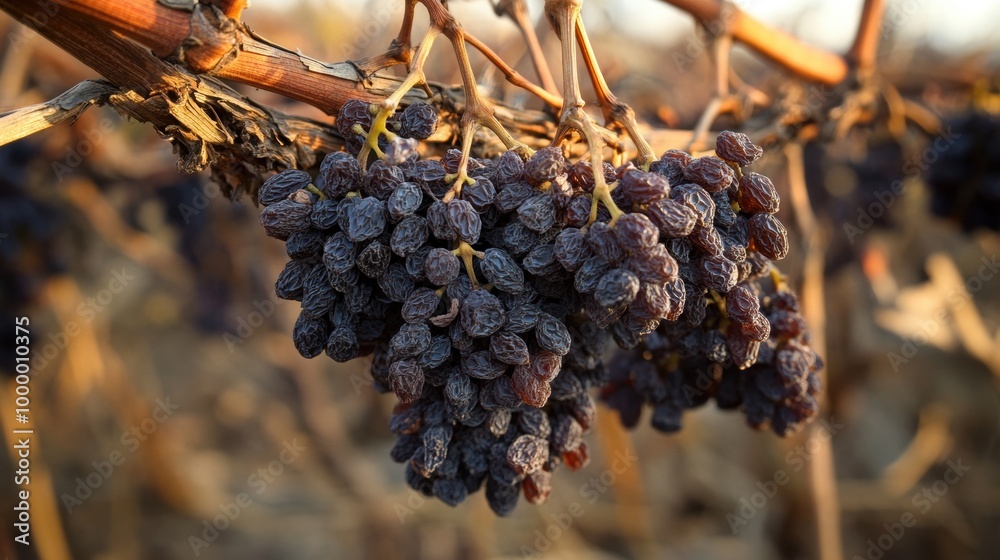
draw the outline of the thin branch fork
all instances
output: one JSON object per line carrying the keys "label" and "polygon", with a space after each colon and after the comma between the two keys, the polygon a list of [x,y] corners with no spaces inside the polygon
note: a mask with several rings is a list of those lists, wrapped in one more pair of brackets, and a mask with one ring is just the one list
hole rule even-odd
{"label": "thin branch fork", "polygon": [[875,65],[880,38],[879,34],[884,12],[884,0],[865,0],[857,33],[848,55],[849,59],[863,72],[870,72]]}
{"label": "thin branch fork", "polygon": [[796,75],[803,78],[832,86],[844,81],[850,72],[847,61],[841,56],[807,44],[787,33],[770,27],[749,15],[736,6],[720,0],[662,0],[689,13],[705,25],[710,26],[722,23],[734,39],[742,43]]}
{"label": "thin branch fork", "polygon": [[533,24],[530,17],[524,0],[500,0],[494,5],[494,9],[498,15],[504,15],[513,20],[520,30],[527,44],[529,54],[537,72],[543,88],[549,93],[558,94],[558,90],[552,75]]}
{"label": "thin branch fork", "polygon": [[[452,37],[459,37],[483,54],[506,78],[510,83],[527,91],[538,97],[551,107],[557,109],[561,107],[562,99],[554,87],[540,87],[527,80],[511,67],[497,54],[484,43],[464,30],[446,10],[437,8],[435,0],[407,0],[403,20],[399,33],[385,53],[360,61],[352,62],[358,68],[367,75],[398,64],[406,64],[407,68],[412,71],[411,62],[414,51],[411,44],[411,38],[415,6],[419,3],[425,6],[433,16],[432,23],[440,32]],[[547,66],[544,73],[540,70],[543,80],[547,77]],[[544,59],[535,63],[544,65]],[[497,11],[501,10],[502,6],[496,6]]]}
{"label": "thin branch fork", "polygon": [[548,89],[540,87],[526,80],[517,71],[512,68],[498,55],[486,45],[472,35],[465,33],[465,39],[468,43],[479,51],[495,66],[503,73],[509,82],[528,91],[541,99],[547,104],[557,110],[561,107],[563,100],[557,93],[552,93]]}

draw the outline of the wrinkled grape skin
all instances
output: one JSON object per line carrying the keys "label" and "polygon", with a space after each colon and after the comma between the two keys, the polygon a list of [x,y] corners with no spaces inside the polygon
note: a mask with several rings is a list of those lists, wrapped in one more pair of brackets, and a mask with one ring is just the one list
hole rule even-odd
{"label": "wrinkled grape skin", "polygon": [[780,199],[773,183],[768,177],[751,172],[746,174],[739,180],[738,202],[742,211],[751,214],[763,212],[774,214],[778,212],[780,207]]}
{"label": "wrinkled grape skin", "polygon": [[461,314],[462,325],[467,333],[474,338],[488,337],[500,329],[506,321],[506,315],[502,303],[494,296],[481,288],[470,293],[462,303]]}
{"label": "wrinkled grape skin", "polygon": [[548,314],[543,314],[539,316],[535,329],[536,339],[540,348],[561,356],[568,354],[572,341],[570,332],[562,322]]}
{"label": "wrinkled grape skin", "polygon": [[556,216],[556,208],[552,197],[547,195],[540,195],[528,199],[518,207],[517,212],[520,220],[531,230],[540,233],[547,231],[555,224]]}
{"label": "wrinkled grape skin", "polygon": [[486,249],[480,264],[483,274],[491,284],[499,290],[513,294],[518,294],[524,292],[524,274],[522,270],[506,251],[494,248]]}
{"label": "wrinkled grape skin", "polygon": [[666,198],[670,195],[670,184],[668,180],[657,174],[638,170],[631,170],[624,175],[616,190],[620,190],[623,196],[634,204],[650,204],[658,200]]}
{"label": "wrinkled grape skin", "polygon": [[490,341],[490,351],[497,360],[503,363],[511,365],[520,365],[529,363],[530,357],[528,346],[522,338],[513,333],[507,332],[500,332],[493,336]]}
{"label": "wrinkled grape skin", "polygon": [[751,321],[755,315],[759,312],[760,306],[758,299],[751,288],[745,285],[739,285],[727,293],[726,300],[726,307],[728,315],[732,320],[742,324]]}
{"label": "wrinkled grape skin", "polygon": [[399,134],[406,138],[411,138],[419,140],[423,140],[430,137],[435,132],[438,122],[438,112],[436,108],[429,104],[425,103],[415,103],[406,107],[399,115],[398,121],[399,125]]}
{"label": "wrinkled grape skin", "polygon": [[429,230],[426,219],[420,216],[410,216],[399,223],[394,230],[390,242],[390,247],[395,254],[401,257],[406,257],[414,253],[426,243],[429,237]]}
{"label": "wrinkled grape skin", "polygon": [[382,202],[372,197],[365,197],[353,205],[348,213],[348,222],[347,235],[355,242],[364,242],[379,236],[384,231],[386,224],[385,206]]}
{"label": "wrinkled grape skin", "polygon": [[312,180],[309,174],[303,171],[294,169],[289,169],[271,176],[263,183],[258,191],[258,202],[264,206],[268,206],[286,199],[294,192],[308,187]]}
{"label": "wrinkled grape skin", "polygon": [[653,247],[659,242],[659,231],[654,223],[646,215],[635,213],[637,214],[625,214],[618,219],[613,229],[620,246],[627,252],[631,252]]}
{"label": "wrinkled grape skin", "polygon": [[379,159],[372,163],[369,167],[362,183],[362,193],[367,197],[375,198],[380,201],[385,201],[399,185],[403,183],[405,179],[401,170],[397,167],[389,164],[384,160]]}
{"label": "wrinkled grape skin", "polygon": [[585,260],[592,255],[592,251],[586,240],[586,236],[577,228],[571,227],[563,230],[556,238],[553,249],[555,257],[566,270],[570,272],[574,272],[580,268]]}
{"label": "wrinkled grape skin", "polygon": [[460,273],[461,269],[461,263],[457,256],[447,249],[435,248],[430,250],[424,264],[426,278],[433,284],[437,286],[446,286],[456,279]]}
{"label": "wrinkled grape skin", "polygon": [[763,155],[763,149],[753,144],[749,137],[743,133],[728,131],[722,131],[716,139],[716,153],[721,159],[742,165],[751,165]]}
{"label": "wrinkled grape skin", "polygon": [[405,182],[397,186],[390,196],[386,204],[389,215],[394,221],[399,221],[412,215],[417,212],[423,200],[423,193],[415,183],[409,182]]}
{"label": "wrinkled grape skin", "polygon": [[633,301],[639,290],[640,282],[636,275],[625,269],[613,269],[602,277],[595,292],[595,296],[599,304],[606,307],[613,307],[621,305],[627,305]]}
{"label": "wrinkled grape skin", "polygon": [[370,278],[377,278],[384,273],[390,263],[392,255],[390,248],[382,244],[377,241],[373,241],[358,254],[356,264],[361,273]]}
{"label": "wrinkled grape skin", "polygon": [[299,203],[289,199],[284,199],[265,207],[260,214],[259,221],[268,236],[284,241],[294,233],[307,230],[310,226],[310,216],[312,212],[312,205]]}
{"label": "wrinkled grape skin", "polygon": [[750,233],[754,248],[760,253],[771,260],[781,260],[787,255],[789,248],[787,231],[779,220],[771,214],[760,213],[753,216],[749,221]]}
{"label": "wrinkled grape skin", "polygon": [[390,367],[389,380],[392,387],[393,391],[402,403],[409,403],[415,401],[422,392],[425,378],[422,370],[417,363],[409,360],[402,360],[392,364]]}
{"label": "wrinkled grape skin", "polygon": [[669,238],[681,238],[689,236],[699,222],[699,215],[696,210],[682,203],[668,199],[663,199],[651,205],[647,210],[647,214],[651,221],[656,225],[663,236]]}
{"label": "wrinkled grape skin", "polygon": [[737,271],[735,263],[721,256],[710,256],[702,259],[698,262],[697,268],[702,285],[709,289],[714,290],[720,293],[725,293],[735,286],[737,281]]}
{"label": "wrinkled grape skin", "polygon": [[704,227],[712,227],[715,214],[715,203],[711,196],[705,189],[698,185],[690,184],[681,185],[673,189],[672,194],[674,201],[685,205],[689,208],[695,211],[698,217],[697,225]]}
{"label": "wrinkled grape skin", "polygon": [[326,343],[326,352],[329,357],[335,361],[341,363],[349,361],[355,358],[359,355],[360,349],[356,334],[350,329],[341,327],[341,328],[334,329]]}
{"label": "wrinkled grape skin", "polygon": [[320,167],[320,171],[316,182],[319,189],[329,198],[336,199],[344,196],[349,192],[358,190],[361,179],[361,170],[357,159],[344,152],[333,152],[325,157]]}
{"label": "wrinkled grape skin", "polygon": [[684,175],[690,181],[698,184],[710,193],[719,192],[726,189],[735,179],[735,172],[726,162],[719,158],[711,156],[706,156],[692,160],[685,168]]}
{"label": "wrinkled grape skin", "polygon": [[446,213],[448,223],[451,227],[459,239],[471,245],[477,243],[481,233],[482,225],[481,219],[469,202],[464,200],[452,200],[447,204]]}
{"label": "wrinkled grape skin", "polygon": [[563,156],[561,147],[548,147],[537,150],[525,164],[523,172],[525,178],[534,186],[541,186],[548,182],[553,180],[558,176],[566,172],[566,162]]}
{"label": "wrinkled grape skin", "polygon": [[304,357],[310,359],[315,357],[322,353],[327,341],[329,330],[329,326],[324,319],[314,319],[305,314],[300,314],[294,326],[293,333],[293,339],[297,351]]}

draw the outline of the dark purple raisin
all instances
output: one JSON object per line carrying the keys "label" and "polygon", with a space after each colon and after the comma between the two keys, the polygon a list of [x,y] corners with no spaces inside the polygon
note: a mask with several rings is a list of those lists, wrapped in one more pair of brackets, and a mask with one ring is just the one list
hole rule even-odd
{"label": "dark purple raisin", "polygon": [[303,203],[306,199],[299,201],[288,199],[283,199],[264,208],[259,217],[259,221],[268,236],[284,241],[294,233],[310,229],[310,215],[312,211],[312,203]]}
{"label": "dark purple raisin", "polygon": [[461,264],[458,258],[451,251],[441,248],[432,248],[426,257],[424,267],[427,280],[437,286],[446,286],[457,278],[460,273],[461,268]]}
{"label": "dark purple raisin", "polygon": [[525,164],[523,173],[528,182],[535,186],[541,186],[548,182],[554,180],[557,176],[566,172],[566,163],[561,148],[553,146],[540,149],[534,153]]}
{"label": "dark purple raisin", "polygon": [[656,245],[659,240],[659,232],[656,225],[645,215],[636,213],[629,213],[619,217],[613,229],[620,246],[626,251],[631,252]]}
{"label": "dark purple raisin", "polygon": [[498,290],[513,294],[518,294],[524,292],[524,275],[522,270],[508,253],[500,249],[490,248],[485,251],[484,257],[480,263],[481,271],[488,281]]}
{"label": "dark purple raisin", "polygon": [[775,216],[765,213],[760,213],[753,216],[749,221],[749,229],[754,249],[771,260],[779,260],[784,258],[789,250],[788,236],[787,231],[783,225]]}
{"label": "dark purple raisin", "polygon": [[640,284],[639,278],[631,272],[625,269],[613,269],[602,277],[594,293],[598,303],[606,307],[613,307],[630,304],[635,298],[638,292]]}
{"label": "dark purple raisin", "polygon": [[664,237],[673,238],[682,238],[691,234],[699,219],[699,215],[695,210],[680,202],[668,199],[664,199],[651,204],[646,211],[647,215],[656,226]]}
{"label": "dark purple raisin", "polygon": [[780,199],[775,187],[769,178],[760,174],[751,172],[743,175],[739,182],[739,189],[737,198],[741,211],[751,214],[764,212],[773,214],[778,212],[780,205]]}
{"label": "dark purple raisin", "polygon": [[685,177],[689,180],[700,185],[709,192],[719,192],[725,190],[735,179],[735,172],[726,162],[719,158],[711,156],[706,156],[692,160],[684,170]]}
{"label": "dark purple raisin", "polygon": [[632,203],[639,205],[646,205],[670,196],[670,183],[662,176],[654,173],[636,170],[626,172],[615,191],[621,191],[622,195]]}
{"label": "dark purple raisin", "polygon": [[446,209],[448,222],[451,227],[456,233],[459,239],[469,244],[474,244],[478,242],[482,227],[482,223],[480,217],[470,203],[464,200],[452,200],[447,205]]}
{"label": "dark purple raisin", "polygon": [[736,163],[740,165],[750,165],[760,158],[763,154],[763,149],[753,144],[749,137],[743,133],[728,131],[723,131],[717,136],[715,153],[724,160]]}
{"label": "dark purple raisin", "polygon": [[294,169],[287,169],[268,178],[261,186],[258,191],[258,202],[262,205],[267,206],[279,202],[288,198],[288,196],[297,191],[308,187],[312,181],[311,175],[303,171]]}
{"label": "dark purple raisin", "polygon": [[333,152],[323,159],[317,179],[317,185],[326,196],[335,199],[343,198],[347,193],[359,190],[362,174],[359,163],[356,158],[345,152]]}
{"label": "dark purple raisin", "polygon": [[480,338],[487,337],[498,331],[506,321],[506,315],[501,301],[484,289],[478,289],[473,291],[462,301],[461,314],[462,326],[468,334],[474,338]]}

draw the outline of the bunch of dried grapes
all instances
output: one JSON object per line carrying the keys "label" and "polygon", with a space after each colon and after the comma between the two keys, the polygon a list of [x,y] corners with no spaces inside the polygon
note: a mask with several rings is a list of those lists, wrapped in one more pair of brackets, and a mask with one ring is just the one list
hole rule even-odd
{"label": "bunch of dried grapes", "polygon": [[[646,172],[634,169],[616,173],[621,179],[613,193],[616,204],[624,213],[608,225],[619,245],[590,256],[601,272],[599,285],[615,284],[616,301],[597,295],[597,314],[587,311],[600,326],[609,326],[617,343],[624,351],[612,361],[610,383],[601,391],[604,399],[619,411],[625,425],[635,426],[645,403],[653,406],[652,425],[665,433],[680,430],[683,410],[704,404],[722,388],[721,407],[741,407],[754,427],[770,426],[781,436],[793,432],[817,415],[818,370],[822,361],[808,346],[808,333],[794,299],[771,264],[788,253],[788,235],[776,215],[780,202],[775,187],[766,176],[744,170],[763,154],[743,133],[723,132],[717,139],[716,155],[693,159],[684,152],[669,150]],[[772,280],[771,293],[764,292],[761,277]]]}
{"label": "bunch of dried grapes", "polygon": [[[23,315],[40,294],[50,278],[66,273],[74,251],[68,235],[63,234],[71,217],[62,206],[46,199],[33,196],[28,186],[31,182],[32,166],[42,161],[40,146],[30,140],[23,140],[0,147],[0,316],[11,318]],[[0,368],[0,375],[13,374],[16,354],[15,338],[11,336],[0,342],[0,359],[11,367]]]}
{"label": "bunch of dried grapes", "polygon": [[[671,150],[647,172],[629,166],[601,169],[607,182],[616,184],[612,200],[596,203],[594,171],[587,163],[569,164],[558,147],[541,149],[526,160],[512,150],[494,160],[470,159],[467,170],[471,183],[454,185],[462,153],[452,150],[439,160],[420,159],[416,141],[434,133],[437,114],[429,105],[411,105],[388,121],[394,139],[379,142],[379,158],[364,170],[357,160],[373,123],[374,107],[357,100],[344,105],[336,125],[348,140],[348,153],[329,154],[314,179],[304,171],[288,170],[269,178],[260,190],[261,222],[268,235],[285,241],[290,261],[275,283],[278,297],[302,301],[302,310],[292,335],[297,350],[308,359],[323,353],[340,362],[371,355],[374,386],[399,398],[390,426],[398,438],[391,457],[406,464],[408,484],[453,506],[484,486],[490,506],[501,516],[511,512],[521,495],[538,504],[549,496],[552,474],[562,463],[575,470],[588,463],[584,434],[592,427],[596,410],[590,390],[608,383],[605,363],[612,341],[631,352],[630,371],[657,345],[672,344],[677,330],[704,338],[718,332],[725,310],[708,316],[705,303],[753,287],[768,258],[781,258],[787,251],[787,236],[774,215],[779,205],[773,185],[763,176],[741,171],[762,153],[745,136],[729,133],[719,137],[719,158],[697,158]],[[736,369],[758,362],[759,348],[772,332],[767,303],[724,318],[729,330],[721,338],[744,346],[713,358]],[[623,378],[620,358],[604,393],[613,402],[628,391],[645,396]],[[783,396],[769,401],[777,411],[794,406]],[[740,401],[749,415],[756,396],[745,393]],[[780,354],[792,343],[778,340],[773,347]]]}
{"label": "bunch of dried grapes", "polygon": [[985,228],[1000,232],[1000,143],[1000,116],[978,112],[973,112],[949,120],[943,128],[943,132],[924,153],[925,160],[932,163],[927,172],[926,180],[932,192],[931,209],[934,214],[957,222],[967,231]]}
{"label": "bunch of dried grapes", "polygon": [[[819,413],[816,397],[820,390],[819,372],[823,364],[818,354],[810,348],[810,335],[799,311],[797,297],[785,287],[770,266],[754,270],[749,278],[730,291],[725,299],[708,303],[705,317],[696,328],[681,321],[665,324],[633,350],[620,352],[610,361],[610,381],[602,388],[601,396],[607,404],[618,411],[624,424],[629,427],[636,426],[644,405],[652,407],[651,425],[657,430],[670,433],[682,429],[682,413],[714,399],[719,409],[741,409],[749,425],[758,429],[769,428],[782,437],[795,432]],[[760,315],[769,327],[763,341],[752,340],[744,331],[748,322],[741,323],[747,313]]]}

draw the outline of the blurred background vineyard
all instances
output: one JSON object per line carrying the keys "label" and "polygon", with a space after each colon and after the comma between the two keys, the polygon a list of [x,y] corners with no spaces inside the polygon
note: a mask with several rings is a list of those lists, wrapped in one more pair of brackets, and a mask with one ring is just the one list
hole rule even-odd
{"label": "blurred background vineyard", "polygon": [[[0,320],[30,316],[36,357],[32,391],[36,443],[32,475],[32,518],[38,558],[398,558],[431,559],[517,557],[723,559],[813,558],[816,554],[816,499],[838,510],[845,558],[997,558],[1000,554],[1000,310],[1000,168],[1000,46],[988,23],[1000,21],[1000,8],[926,0],[889,2],[879,72],[946,125],[939,142],[913,128],[901,134],[882,125],[857,129],[843,138],[769,150],[759,169],[774,179],[784,200],[781,217],[798,241],[781,267],[803,294],[826,304],[812,318],[826,346],[828,400],[824,424],[786,440],[745,428],[741,416],[707,407],[688,417],[684,431],[668,438],[646,424],[626,434],[606,408],[592,441],[593,461],[586,470],[555,476],[553,498],[539,508],[522,503],[509,518],[496,519],[478,494],[456,509],[415,495],[387,454],[394,439],[386,427],[394,398],[371,390],[363,359],[343,365],[298,357],[289,338],[298,305],[273,298],[273,281],[287,258],[281,243],[263,236],[248,196],[230,203],[206,177],[178,175],[175,155],[150,127],[125,121],[110,109],[93,108],[75,120],[0,149]],[[711,93],[712,65],[689,16],[653,1],[588,1],[584,11],[611,86],[651,128],[691,130]],[[255,4],[244,15],[250,27],[278,43],[328,61],[375,55],[389,44],[401,18],[398,0]],[[90,70],[8,18],[1,19],[0,112],[43,101],[94,75]],[[746,11],[819,45],[843,51],[850,41],[861,3],[759,1],[739,2]],[[450,2],[460,21],[528,76],[533,75],[516,28],[478,1]],[[737,47],[733,68],[752,85],[775,96],[790,87],[788,77]],[[0,556],[29,559],[12,543],[13,461],[6,455],[0,465]],[[191,541],[243,493],[251,498],[228,529],[195,551]],[[266,92],[242,88],[242,93],[289,113],[328,119],[316,110]],[[513,104],[532,103],[485,71],[481,87]],[[436,82],[458,82],[454,62],[441,51],[428,76]],[[1,408],[4,433],[10,432],[13,385],[5,375]],[[0,338],[1,371],[11,371],[13,336]],[[827,461],[818,442],[829,436],[834,476],[823,476]],[[909,512],[917,521],[897,538],[890,529]],[[100,470],[116,452],[124,459],[106,476]],[[542,33],[554,61],[559,47],[551,33]],[[801,231],[816,226],[817,243],[804,244]],[[962,163],[942,163],[976,149],[980,154]],[[970,468],[955,482],[948,470],[959,464]],[[926,488],[934,497],[926,511],[918,497]],[[740,124],[722,118],[714,130]],[[937,192],[926,181],[933,166]],[[783,471],[787,483],[769,485]]]}

